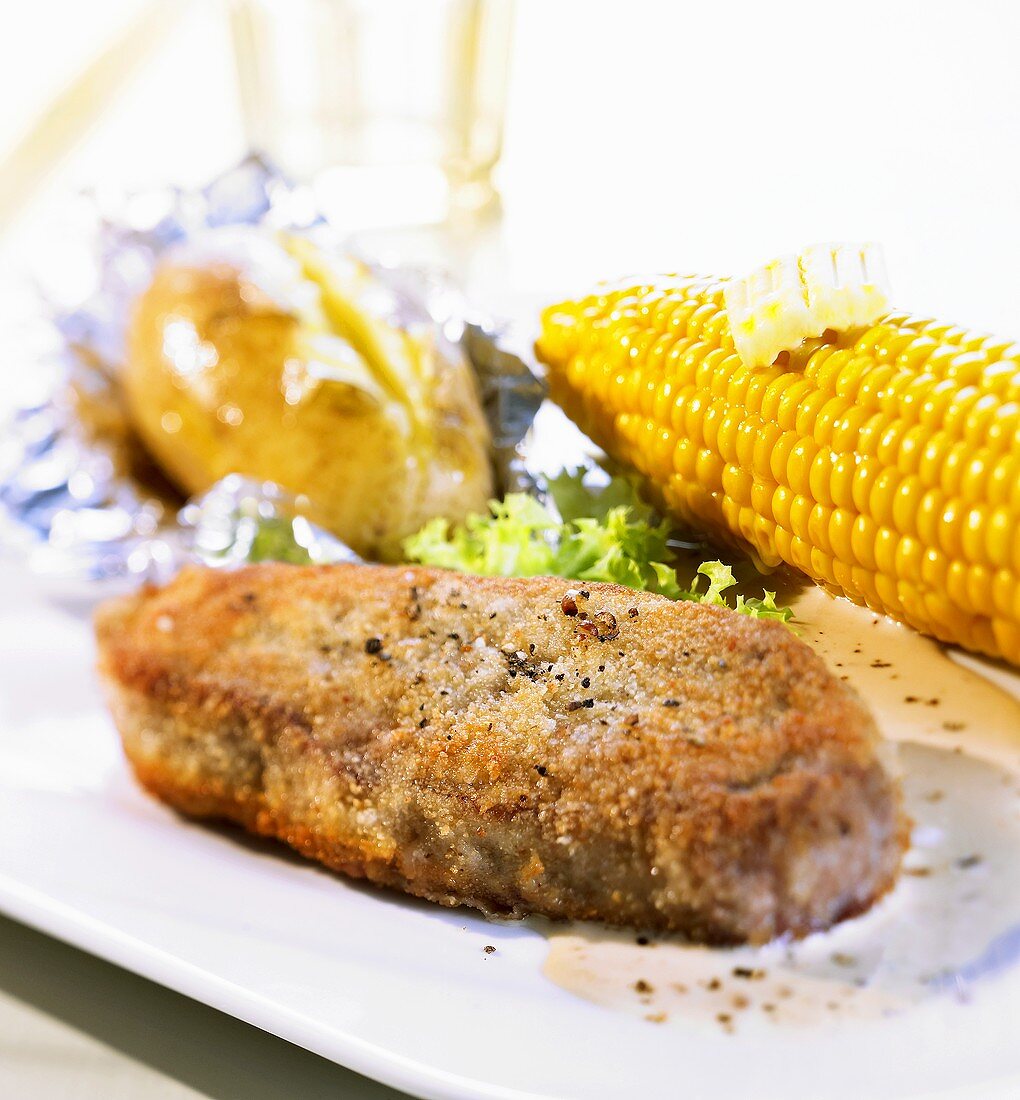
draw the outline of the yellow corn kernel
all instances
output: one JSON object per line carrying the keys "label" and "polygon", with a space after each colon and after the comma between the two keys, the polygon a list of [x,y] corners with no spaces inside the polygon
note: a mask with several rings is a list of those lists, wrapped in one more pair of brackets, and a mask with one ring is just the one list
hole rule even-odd
{"label": "yellow corn kernel", "polygon": [[824,585],[938,637],[1020,663],[1020,345],[925,319],[892,312],[866,329],[814,338],[769,366],[747,367],[736,356],[723,299],[725,281],[673,277],[658,285],[619,287],[544,311],[537,352],[547,366],[551,394],[610,455],[638,469],[658,491],[659,499],[677,518],[710,533],[750,545],[765,564],[789,563]]}

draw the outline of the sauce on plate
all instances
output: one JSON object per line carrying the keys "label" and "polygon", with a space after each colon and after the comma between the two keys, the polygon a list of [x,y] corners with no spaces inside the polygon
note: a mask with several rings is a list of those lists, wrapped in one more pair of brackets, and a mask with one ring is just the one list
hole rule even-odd
{"label": "sauce on plate", "polygon": [[835,1019],[875,1019],[937,996],[967,1000],[974,987],[1020,961],[1020,676],[1005,666],[960,655],[900,624],[812,587],[791,584],[778,600],[795,608],[797,632],[869,703],[886,738],[897,743],[907,811],[913,822],[912,840],[897,887],[865,915],[800,941],[780,941],[758,948],[718,949],[578,925],[552,932],[544,972],[553,983],[589,1001],[657,1023],[698,1020],[728,1032],[747,1027],[812,1026]]}

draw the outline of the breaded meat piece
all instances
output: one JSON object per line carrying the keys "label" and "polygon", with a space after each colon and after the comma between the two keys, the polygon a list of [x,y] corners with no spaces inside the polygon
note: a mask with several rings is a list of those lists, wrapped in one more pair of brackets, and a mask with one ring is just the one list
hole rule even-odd
{"label": "breaded meat piece", "polygon": [[805,934],[865,909],[894,883],[906,835],[898,785],[885,768],[875,725],[861,701],[784,625],[619,587],[546,578],[478,578],[430,568],[264,564],[227,572],[188,567],[171,584],[107,603],[96,617],[101,673],[114,717],[136,775],[151,792],[187,815],[235,820],[253,832],[276,837],[336,870],[448,905],[471,905],[490,913],[598,920],[645,929],[679,932],[705,942],[761,942],[783,933]]}

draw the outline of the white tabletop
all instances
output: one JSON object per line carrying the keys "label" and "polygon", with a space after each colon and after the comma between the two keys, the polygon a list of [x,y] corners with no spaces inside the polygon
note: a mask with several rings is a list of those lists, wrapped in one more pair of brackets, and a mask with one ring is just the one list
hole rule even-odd
{"label": "white tabletop", "polygon": [[[501,231],[490,233],[481,261],[463,265],[478,292],[497,304],[635,270],[739,271],[813,241],[879,239],[886,247],[897,305],[1020,337],[1017,297],[1020,244],[1020,73],[1014,50],[1020,35],[1020,6],[985,0],[820,5],[804,0],[767,4],[545,3],[520,0],[502,185],[506,214]],[[379,1098],[398,1095],[270,1036],[0,917],[0,1095],[44,1098],[345,1096]],[[31,259],[31,241],[64,196],[84,183],[200,182],[233,163],[243,151],[225,32],[213,4],[196,5],[151,65],[43,187],[4,241],[7,276]],[[0,35],[0,98],[18,109],[0,113],[0,150],[136,2],[83,5],[70,0],[38,0],[19,7],[20,29]]]}

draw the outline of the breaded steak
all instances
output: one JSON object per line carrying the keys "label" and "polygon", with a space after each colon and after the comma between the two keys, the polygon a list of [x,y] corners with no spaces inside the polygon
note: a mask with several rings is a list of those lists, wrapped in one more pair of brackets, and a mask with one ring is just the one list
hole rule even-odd
{"label": "breaded steak", "polygon": [[448,905],[465,904],[495,913],[589,919],[684,934],[708,942],[764,941],[781,933],[805,934],[865,909],[895,881],[906,833],[898,786],[882,765],[875,725],[861,702],[783,625],[615,586],[554,579],[483,579],[427,568],[344,565],[313,567],[266,564],[229,572],[187,568],[168,586],[109,602],[97,616],[101,674],[128,757],[144,786],[188,815],[231,819],[341,871]]}

